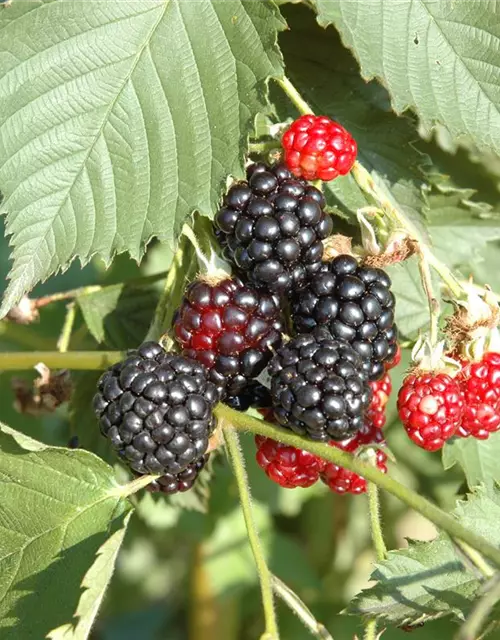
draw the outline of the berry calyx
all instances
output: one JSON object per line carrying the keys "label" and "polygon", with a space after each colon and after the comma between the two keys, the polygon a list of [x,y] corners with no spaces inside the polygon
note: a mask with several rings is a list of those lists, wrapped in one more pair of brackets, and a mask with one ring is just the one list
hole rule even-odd
{"label": "berry calyx", "polygon": [[386,420],[386,406],[392,391],[392,384],[390,374],[386,373],[383,378],[377,381],[370,382],[369,384],[372,391],[372,399],[366,413],[366,421],[376,428],[381,429],[385,426]]}
{"label": "berry calyx", "polygon": [[272,357],[273,353],[282,344],[281,333],[283,327],[279,303],[272,295],[257,291],[245,285],[238,279],[224,279],[213,286],[202,280],[194,281],[188,288],[174,319],[174,334],[185,356],[200,361],[210,372],[210,379],[230,396],[240,394],[249,383],[263,371]]}
{"label": "berry calyx", "polygon": [[308,332],[318,326],[327,326],[334,337],[347,342],[359,353],[363,360],[365,372],[372,381],[383,377],[386,363],[393,361],[397,353],[397,329],[394,322],[395,298],[391,290],[391,279],[382,269],[361,266],[353,256],[345,254],[338,256],[329,263],[324,264],[319,272],[310,281],[305,289],[292,299],[292,319],[297,332]]}
{"label": "berry calyx", "polygon": [[294,175],[310,180],[318,180],[329,181],[340,175],[346,175],[351,169],[355,161],[357,153],[357,144],[347,130],[336,122],[325,116],[317,116],[309,114],[300,117],[291,124],[282,136],[282,144],[285,154],[285,162],[287,166]]}
{"label": "berry calyx", "polygon": [[457,380],[445,373],[417,370],[406,377],[399,392],[397,406],[400,418],[410,438],[419,446],[429,451],[435,451],[441,448],[456,432],[462,419],[464,404],[463,396]]}
{"label": "berry calyx", "polygon": [[208,460],[209,453],[189,465],[186,469],[177,474],[165,474],[145,487],[150,492],[155,493],[159,492],[169,495],[190,490],[194,485],[198,477]]}
{"label": "berry calyx", "polygon": [[271,392],[275,417],[281,425],[309,438],[316,441],[341,440],[354,434],[363,427],[364,415],[370,402],[371,394],[363,369],[363,363],[359,354],[345,342],[333,338],[327,329],[319,327],[310,333],[298,336],[279,349],[269,366],[268,371],[271,376]]}
{"label": "berry calyx", "polygon": [[209,437],[216,425],[213,409],[219,398],[219,393],[214,383],[209,380],[207,369],[197,361],[168,352],[156,342],[146,342],[137,349],[129,352],[127,358],[108,369],[101,377],[98,383],[98,391],[94,397],[93,406],[99,421],[101,431],[125,463],[138,474],[179,474],[206,454],[209,442]]}
{"label": "berry calyx", "polygon": [[462,368],[457,377],[464,400],[464,408],[462,420],[456,435],[463,437],[472,436],[479,439],[486,439],[492,433],[500,429],[500,353],[486,352],[479,362],[472,362],[462,361]]}
{"label": "berry calyx", "polygon": [[[365,479],[352,471],[332,463],[327,463],[321,473],[321,479],[329,488],[332,491],[339,494],[358,494],[365,493],[367,489],[367,483]],[[351,438],[338,442],[330,441],[330,445],[350,453],[355,453],[360,446],[374,444],[383,445],[385,442],[380,430],[374,426],[366,423],[360,432]],[[387,473],[387,456],[381,449],[375,449],[376,467],[383,473]]]}
{"label": "berry calyx", "polygon": [[310,487],[319,479],[320,473],[324,467],[324,461],[309,452],[290,446],[262,436],[256,436],[255,441],[257,448],[256,459],[258,464],[272,481],[285,488]]}
{"label": "berry calyx", "polygon": [[247,180],[233,185],[225,196],[223,206],[215,216],[216,234],[224,250],[224,257],[234,265],[241,275],[255,287],[269,292],[283,294],[304,287],[308,278],[320,269],[324,249],[322,241],[331,234],[333,226],[332,218],[324,211],[325,201],[321,192],[305,181],[294,177],[284,165],[269,166],[258,162],[247,168]]}

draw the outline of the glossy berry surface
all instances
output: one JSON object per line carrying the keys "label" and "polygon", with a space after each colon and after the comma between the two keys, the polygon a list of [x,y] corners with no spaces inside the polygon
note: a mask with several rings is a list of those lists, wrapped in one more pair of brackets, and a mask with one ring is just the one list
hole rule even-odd
{"label": "glossy berry surface", "polygon": [[165,351],[158,343],[146,342],[136,350],[130,351],[126,359],[116,364],[101,376],[93,403],[94,410],[99,420],[101,431],[126,464],[138,474],[178,474],[204,456],[208,447],[209,437],[215,426],[213,407],[219,399],[219,393],[214,383],[209,380],[206,368],[196,361]]}
{"label": "glossy berry surface", "polygon": [[332,218],[324,212],[325,201],[321,192],[303,180],[294,177],[284,165],[268,166],[259,162],[247,168],[247,181],[234,184],[225,196],[223,206],[215,217],[217,236],[224,250],[224,257],[237,268],[244,279],[259,289],[269,292],[282,294],[304,287],[308,277],[320,270],[323,253],[323,239],[330,235],[333,227]]}
{"label": "glossy berry surface", "polygon": [[385,370],[388,371],[396,367],[400,364],[402,357],[402,353],[400,345],[398,343],[397,348],[395,355],[393,359],[385,363]]}
{"label": "glossy berry surface", "polygon": [[240,394],[233,396],[228,396],[224,399],[224,403],[233,409],[244,412],[253,407],[258,409],[269,410],[272,405],[270,390],[259,382],[255,381],[251,381]]}
{"label": "glossy berry surface", "polygon": [[341,440],[352,435],[362,427],[365,412],[369,405],[371,394],[363,369],[361,357],[345,342],[334,339],[326,329],[318,328],[311,333],[299,335],[281,348],[271,362],[268,369],[271,379],[271,392],[275,418],[281,425],[313,440],[326,441],[333,439]]}
{"label": "glossy berry surface", "polygon": [[309,487],[315,483],[319,478],[320,473],[324,467],[324,461],[309,452],[295,448],[262,436],[256,436],[255,441],[257,448],[256,459],[258,464],[272,481],[285,488]]}
{"label": "glossy berry surface", "polygon": [[385,426],[386,420],[386,406],[392,391],[392,383],[389,373],[386,373],[380,380],[371,382],[369,384],[372,391],[372,398],[368,409],[366,413],[366,421],[376,428],[381,429]]}
{"label": "glossy berry surface", "polygon": [[[367,483],[365,479],[357,474],[347,469],[332,463],[327,463],[324,468],[321,474],[321,480],[328,486],[330,490],[340,494],[356,494],[365,493],[367,489]],[[350,453],[355,453],[360,446],[374,444],[383,445],[385,441],[379,429],[367,423],[358,434],[350,438],[340,442],[330,442],[330,445]],[[387,456],[382,450],[377,449],[375,453],[376,457],[376,466],[383,473],[387,473]]]}
{"label": "glossy berry surface", "polygon": [[391,290],[391,281],[388,275],[381,269],[360,266],[355,258],[349,255],[339,255],[331,262],[323,265],[320,271],[310,281],[306,289],[293,297],[292,304],[292,319],[297,332],[308,332],[319,326],[327,326],[334,337],[346,341],[359,353],[363,360],[365,372],[372,381],[383,377],[385,369],[385,363],[393,361],[397,353],[397,330],[394,322],[395,298]]}
{"label": "glossy berry surface", "polygon": [[447,440],[455,434],[462,418],[464,406],[463,397],[456,379],[451,378],[447,373],[417,372],[406,377],[399,392],[397,405],[400,418],[410,438],[419,446],[429,451],[435,451],[441,448]]}
{"label": "glossy berry surface", "polygon": [[145,487],[149,492],[156,493],[160,492],[169,495],[181,492],[185,492],[192,488],[202,470],[205,466],[209,456],[208,454],[201,457],[179,473],[175,474],[165,474]]}
{"label": "glossy berry surface", "polygon": [[175,337],[183,349],[183,355],[199,361],[209,369],[211,379],[222,390],[231,396],[239,394],[247,386],[249,382],[263,371],[269,362],[275,350],[281,346],[282,321],[279,303],[271,294],[267,294],[246,286],[238,279],[226,279],[213,286],[199,280],[192,283],[188,288],[174,320]]}
{"label": "glossy berry surface", "polygon": [[457,377],[464,399],[464,410],[461,424],[456,434],[463,437],[472,436],[479,439],[486,439],[491,433],[500,430],[500,353],[487,352],[479,362],[463,362],[461,371]]}
{"label": "glossy berry surface", "polygon": [[285,163],[294,175],[310,180],[318,180],[329,181],[340,175],[346,175],[351,169],[355,161],[357,153],[357,145],[351,135],[339,124],[325,116],[303,115],[292,123],[282,136],[282,144],[285,154]]}

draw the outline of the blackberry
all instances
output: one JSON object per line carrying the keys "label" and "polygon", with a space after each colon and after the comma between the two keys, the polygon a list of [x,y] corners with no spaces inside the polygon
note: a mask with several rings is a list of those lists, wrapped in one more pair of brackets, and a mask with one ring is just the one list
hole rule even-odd
{"label": "blackberry", "polygon": [[346,343],[332,337],[326,328],[317,328],[312,333],[299,335],[279,350],[269,367],[271,378],[271,391],[275,417],[282,426],[289,428],[297,433],[318,441],[341,440],[354,435],[363,425],[364,415],[370,403],[371,393],[363,368],[362,360],[358,353]]}
{"label": "blackberry", "polygon": [[156,342],[146,342],[137,349],[129,352],[126,359],[116,364],[101,376],[93,403],[94,411],[98,417],[101,431],[127,465],[138,474],[179,474],[206,453],[209,437],[215,426],[213,407],[220,397],[217,388],[208,378],[208,373],[203,365],[188,358],[167,352]]}
{"label": "blackberry", "polygon": [[319,272],[310,281],[306,289],[294,297],[292,304],[292,317],[295,329],[300,333],[308,332],[319,326],[326,325],[334,337],[348,342],[362,357],[364,370],[370,380],[377,380],[384,375],[385,363],[393,361],[397,353],[397,329],[394,321],[395,305],[395,298],[390,289],[391,281],[388,275],[381,269],[360,266],[355,258],[349,255],[339,255],[332,262],[324,264]]}
{"label": "blackberry", "polygon": [[182,347],[184,355],[199,361],[210,370],[210,378],[221,391],[226,391],[229,396],[234,396],[242,392],[249,382],[263,371],[271,359],[273,352],[282,344],[281,333],[283,328],[279,303],[272,295],[260,292],[246,286],[239,279],[226,279],[213,286],[202,280],[195,281],[188,287],[183,301],[174,320],[175,337]]}
{"label": "blackberry", "polygon": [[257,381],[252,381],[241,394],[227,397],[224,401],[229,407],[239,411],[247,411],[250,407],[254,407],[258,409],[269,409],[272,405],[272,401],[269,389]]}
{"label": "blackberry", "polygon": [[160,492],[169,495],[180,492],[185,492],[193,487],[200,473],[205,466],[207,462],[209,455],[208,453],[189,465],[182,472],[175,474],[170,473],[162,476],[148,485],[146,489],[153,493]]}
{"label": "blackberry", "polygon": [[215,220],[219,240],[224,248],[224,255],[255,287],[280,294],[303,288],[309,277],[320,269],[323,252],[322,240],[331,234],[333,225],[331,217],[324,212],[325,201],[321,192],[302,179],[294,178],[289,170],[282,164],[270,166],[257,162],[247,169],[247,180],[233,185],[225,197],[223,206],[217,214]]}

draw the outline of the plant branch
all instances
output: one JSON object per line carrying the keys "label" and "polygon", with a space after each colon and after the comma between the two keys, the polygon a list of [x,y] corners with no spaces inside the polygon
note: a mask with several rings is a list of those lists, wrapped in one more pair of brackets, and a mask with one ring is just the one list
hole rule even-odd
{"label": "plant branch", "polygon": [[67,310],[62,330],[59,338],[57,343],[57,347],[60,353],[66,353],[68,350],[76,316],[76,306],[74,302],[72,302],[67,305]]}
{"label": "plant branch", "polygon": [[274,575],[272,575],[272,585],[275,592],[297,616],[310,632],[320,640],[334,640],[323,624],[317,621],[312,613],[295,592],[290,589],[287,585]]}
{"label": "plant branch", "polygon": [[475,640],[479,637],[479,633],[496,603],[500,600],[500,574],[496,573],[484,586],[484,594],[476,603],[468,617],[455,636],[455,640]]}
{"label": "plant branch", "polygon": [[377,626],[376,619],[371,619],[366,622],[365,628],[364,639],[365,640],[377,640]]}
{"label": "plant branch", "polygon": [[387,549],[384,541],[381,523],[380,505],[378,489],[377,485],[372,482],[368,482],[368,496],[370,519],[372,538],[377,560],[382,561],[387,557]]}
{"label": "plant branch", "polygon": [[250,546],[253,554],[260,581],[265,620],[265,628],[264,639],[269,640],[278,640],[279,636],[274,606],[274,601],[271,577],[262,549],[258,533],[253,516],[250,492],[243,456],[241,452],[237,433],[222,421],[223,430],[226,448],[233,470],[237,484],[240,501]]}
{"label": "plant branch", "polygon": [[221,404],[214,410],[218,418],[227,426],[231,425],[234,429],[251,432],[275,439],[297,448],[306,450],[332,463],[346,468],[360,475],[396,497],[409,507],[416,510],[438,527],[445,531],[451,536],[462,540],[478,551],[486,558],[500,568],[500,550],[483,538],[466,528],[455,518],[388,475],[381,473],[378,469],[358,458],[337,448],[308,440],[289,431],[232,409]]}
{"label": "plant branch", "polygon": [[29,352],[0,352],[0,371],[25,370],[33,368],[37,363],[42,362],[50,368],[57,369],[84,370],[102,370],[119,361],[125,357],[125,352],[115,351],[70,351],[63,353],[59,351],[33,351]]}
{"label": "plant branch", "polygon": [[109,491],[107,495],[121,497],[125,498],[132,495],[144,488],[152,482],[160,477],[159,475],[143,475],[127,483],[114,488]]}
{"label": "plant branch", "polygon": [[276,81],[280,86],[285,93],[290,99],[292,103],[296,106],[297,110],[303,115],[313,114],[313,111],[306,101],[303,98],[298,91],[287,77],[283,76],[282,78],[276,78]]}
{"label": "plant branch", "polygon": [[419,246],[419,269],[423,288],[428,301],[430,322],[430,340],[432,347],[436,346],[438,339],[440,308],[439,302],[434,292],[429,264],[426,256],[420,249],[420,244]]}

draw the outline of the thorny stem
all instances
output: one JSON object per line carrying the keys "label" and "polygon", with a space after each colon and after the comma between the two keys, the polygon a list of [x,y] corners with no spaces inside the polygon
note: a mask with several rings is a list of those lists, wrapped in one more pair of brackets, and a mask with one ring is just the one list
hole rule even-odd
{"label": "thorny stem", "polygon": [[67,353],[69,346],[76,316],[76,306],[74,302],[72,302],[67,305],[67,310],[63,326],[61,333],[57,343],[57,347],[60,353]]}
{"label": "thorny stem", "polygon": [[323,624],[317,621],[312,613],[295,592],[294,592],[284,583],[274,575],[272,575],[272,585],[275,592],[288,606],[297,616],[310,632],[320,640],[334,640]]}
{"label": "thorny stem", "polygon": [[222,420],[224,424],[231,425],[234,429],[253,432],[277,440],[297,448],[306,450],[332,463],[346,468],[360,475],[396,497],[409,507],[416,510],[433,523],[453,537],[464,541],[500,568],[500,550],[495,547],[482,537],[477,535],[465,527],[454,517],[403,485],[389,475],[384,474],[373,466],[354,456],[337,448],[308,440],[291,432],[247,415],[220,404],[215,411],[218,418]]}
{"label": "thorny stem", "polygon": [[238,488],[239,496],[249,542],[254,558],[260,581],[265,621],[265,630],[263,637],[267,640],[279,640],[279,635],[274,605],[274,600],[271,576],[262,549],[256,525],[253,516],[249,486],[242,453],[240,447],[237,433],[222,419],[225,443],[231,463]]}
{"label": "thorny stem", "polygon": [[378,562],[384,560],[387,556],[387,549],[384,541],[381,523],[380,504],[377,485],[372,482],[368,482],[368,497],[372,538],[372,539]]}
{"label": "thorny stem", "polygon": [[370,619],[372,620],[368,620],[365,626],[364,640],[376,640],[377,638],[377,624],[375,619]]}

